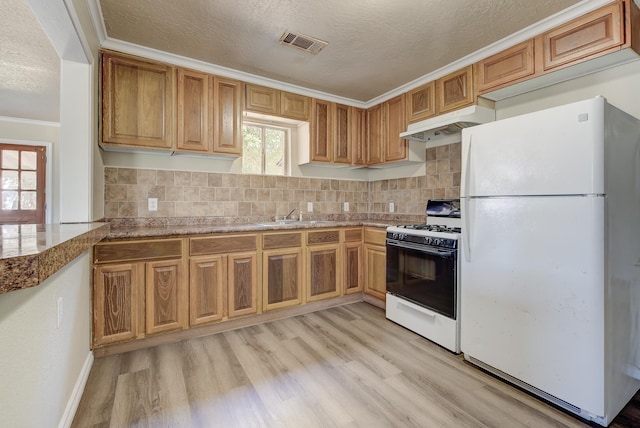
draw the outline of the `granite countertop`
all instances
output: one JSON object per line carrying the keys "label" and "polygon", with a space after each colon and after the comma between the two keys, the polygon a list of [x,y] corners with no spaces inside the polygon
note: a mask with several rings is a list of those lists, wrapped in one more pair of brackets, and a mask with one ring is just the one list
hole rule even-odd
{"label": "granite countertop", "polygon": [[50,224],[0,225],[0,294],[20,289],[36,286],[61,269],[81,254],[90,249],[93,245],[106,237],[111,226],[107,223],[80,223],[78,224]]}
{"label": "granite countertop", "polygon": [[175,225],[135,226],[112,226],[107,236],[108,239],[138,238],[154,237],[182,236],[215,233],[260,232],[268,231],[338,227],[357,227],[361,226],[386,227],[396,223],[377,220],[349,220],[347,221],[309,221],[284,223],[276,224],[276,222],[262,222],[243,224],[209,224]]}

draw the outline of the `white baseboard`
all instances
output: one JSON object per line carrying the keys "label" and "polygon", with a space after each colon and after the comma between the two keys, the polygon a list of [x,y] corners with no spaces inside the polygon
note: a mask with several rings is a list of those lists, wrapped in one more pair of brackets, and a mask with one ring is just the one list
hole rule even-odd
{"label": "white baseboard", "polygon": [[81,398],[93,364],[94,360],[93,352],[89,352],[75,385],[66,407],[62,418],[57,428],[69,428],[72,423]]}

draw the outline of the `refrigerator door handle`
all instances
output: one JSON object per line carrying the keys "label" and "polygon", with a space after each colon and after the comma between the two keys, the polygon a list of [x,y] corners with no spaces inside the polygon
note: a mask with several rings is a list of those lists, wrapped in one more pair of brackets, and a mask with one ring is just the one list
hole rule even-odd
{"label": "refrigerator door handle", "polygon": [[470,174],[472,135],[471,133],[465,135],[466,139],[462,144],[466,143],[467,151],[463,167],[464,179],[461,183],[463,187],[461,190],[461,200],[463,204],[462,208],[464,213],[464,223],[462,229],[462,243],[465,260],[470,263],[471,259],[470,232],[469,196]]}
{"label": "refrigerator door handle", "polygon": [[471,255],[470,232],[470,221],[469,202],[469,198],[462,198],[463,209],[464,215],[464,224],[462,228],[462,245],[465,259],[466,263],[471,261]]}
{"label": "refrigerator door handle", "polygon": [[461,196],[468,196],[470,191],[469,187],[470,183],[471,156],[472,134],[470,133],[466,135],[467,151],[465,159],[465,163],[463,166],[464,179],[462,183]]}

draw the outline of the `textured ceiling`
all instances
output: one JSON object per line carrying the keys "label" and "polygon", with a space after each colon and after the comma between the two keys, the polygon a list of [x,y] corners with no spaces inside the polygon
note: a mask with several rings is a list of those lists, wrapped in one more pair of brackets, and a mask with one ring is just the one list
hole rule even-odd
{"label": "textured ceiling", "polygon": [[[575,4],[579,0],[420,0],[298,0],[186,0],[100,0],[108,37],[312,89],[361,101],[367,101],[442,67],[475,51]],[[306,34],[329,42],[328,47],[315,56],[277,43],[285,30]]]}
{"label": "textured ceiling", "polygon": [[60,90],[60,59],[36,18],[26,0],[0,0],[0,38],[0,116],[5,116],[59,122]]}

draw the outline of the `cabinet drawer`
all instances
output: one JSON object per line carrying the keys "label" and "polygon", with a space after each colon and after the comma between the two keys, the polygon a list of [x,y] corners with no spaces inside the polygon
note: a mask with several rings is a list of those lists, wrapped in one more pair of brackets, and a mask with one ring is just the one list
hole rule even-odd
{"label": "cabinet drawer", "polygon": [[339,230],[326,230],[322,231],[313,231],[307,233],[307,245],[313,245],[335,243],[339,243],[340,239],[339,235]]}
{"label": "cabinet drawer", "polygon": [[287,248],[288,247],[300,247],[302,244],[302,232],[293,232],[289,233],[265,234],[263,236],[263,249]]}
{"label": "cabinet drawer", "polygon": [[347,229],[345,230],[344,241],[347,242],[362,241],[362,228],[357,228],[355,229]]}
{"label": "cabinet drawer", "polygon": [[227,236],[220,236],[196,238],[190,238],[190,256],[200,255],[204,255],[220,253],[227,253],[251,251],[255,251],[257,248],[257,235],[231,235]]}
{"label": "cabinet drawer", "polygon": [[543,34],[544,66],[545,70],[582,59],[594,54],[622,45],[624,41],[624,27],[622,11],[623,2],[616,2]]}
{"label": "cabinet drawer", "polygon": [[364,234],[364,239],[365,243],[383,246],[387,245],[386,244],[386,229],[382,228],[377,228],[365,227]]}
{"label": "cabinet drawer", "polygon": [[125,261],[148,260],[171,258],[182,258],[182,239],[170,239],[165,240],[130,241],[124,242],[113,242],[95,245],[94,248],[94,264]]}

